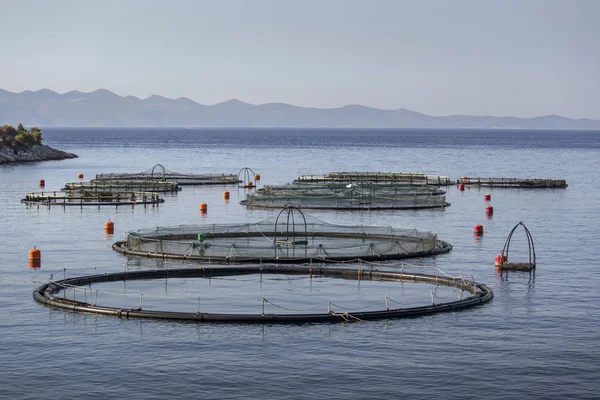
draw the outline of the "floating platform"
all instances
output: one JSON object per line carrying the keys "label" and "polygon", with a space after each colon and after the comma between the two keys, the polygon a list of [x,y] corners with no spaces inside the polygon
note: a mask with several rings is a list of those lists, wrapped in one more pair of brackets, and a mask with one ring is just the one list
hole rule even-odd
{"label": "floating platform", "polygon": [[[43,284],[34,290],[33,296],[36,301],[51,307],[77,312],[82,312],[124,318],[137,318],[195,322],[200,323],[250,323],[271,324],[294,323],[334,323],[423,316],[440,312],[455,311],[482,305],[493,299],[493,293],[490,288],[483,284],[462,279],[433,275],[346,268],[331,268],[264,266],[250,267],[220,267],[168,269],[145,271],[132,271],[84,276]],[[200,312],[199,299],[197,312],[166,311],[146,309],[142,308],[142,304],[137,308],[109,307],[98,305],[94,297],[93,303],[55,296],[59,292],[103,282],[134,280],[152,280],[174,278],[213,278],[227,276],[251,275],[249,274],[280,274],[322,276],[346,279],[403,282],[420,282],[451,287],[469,292],[471,296],[437,304],[433,303],[425,306],[394,308],[387,307],[388,299],[386,295],[385,307],[375,311],[353,310],[340,312],[330,305],[321,312],[295,313],[285,310],[280,313],[267,313],[264,307],[266,299],[262,298],[263,306],[263,313],[212,313]]]}
{"label": "floating platform", "polygon": [[457,182],[450,180],[448,176],[429,175],[422,173],[388,172],[333,172],[323,175],[301,175],[293,182],[299,184],[303,183],[326,182],[331,182],[354,183],[362,182],[379,183],[403,183],[429,185],[442,186],[454,185]]}
{"label": "floating platform", "polygon": [[159,227],[129,232],[126,238],[113,244],[113,249],[123,254],[145,257],[230,263],[263,262],[288,263],[305,263],[324,260],[333,262],[358,260],[373,261],[400,259],[435,255],[449,252],[453,248],[450,244],[438,238],[434,232],[408,228],[393,228],[389,226],[346,226],[329,224],[309,216],[305,216],[297,207],[287,207],[276,217],[255,223],[212,225],[183,225],[172,227]]}
{"label": "floating platform", "polygon": [[157,193],[149,192],[134,192],[86,193],[82,194],[74,193],[64,193],[56,192],[37,192],[27,193],[21,202],[32,205],[63,206],[114,206],[139,205],[157,205],[164,202],[164,199],[160,198]]}
{"label": "floating platform", "polygon": [[491,178],[469,177],[463,177],[457,180],[457,184],[472,185],[476,185],[482,187],[514,188],[546,189],[547,188],[565,188],[568,186],[565,180],[557,179],[531,178]]}
{"label": "floating platform", "polygon": [[497,269],[503,271],[509,270],[516,271],[530,271],[535,269],[537,265],[530,263],[509,263],[508,262],[497,265],[496,266]]}
{"label": "floating platform", "polygon": [[203,174],[181,173],[167,170],[160,164],[158,164],[151,169],[146,171],[135,173],[118,173],[96,174],[94,181],[117,181],[148,180],[175,182],[179,185],[213,185],[236,184],[241,182],[236,175],[230,174]]}
{"label": "floating platform", "polygon": [[107,180],[103,180],[97,181],[93,180],[89,182],[77,182],[67,183],[60,191],[67,192],[91,193],[134,192],[175,193],[181,190],[181,187],[175,182],[148,180],[117,180],[113,181]]}

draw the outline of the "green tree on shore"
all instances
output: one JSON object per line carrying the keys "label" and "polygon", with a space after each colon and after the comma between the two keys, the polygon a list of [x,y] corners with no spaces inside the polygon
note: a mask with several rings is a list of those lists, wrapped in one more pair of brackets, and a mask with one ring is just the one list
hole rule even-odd
{"label": "green tree on shore", "polygon": [[40,129],[36,127],[32,127],[29,131],[20,123],[16,129],[10,125],[5,125],[0,128],[0,147],[7,147],[16,150],[21,150],[30,148],[35,145],[40,145],[42,142],[42,133]]}

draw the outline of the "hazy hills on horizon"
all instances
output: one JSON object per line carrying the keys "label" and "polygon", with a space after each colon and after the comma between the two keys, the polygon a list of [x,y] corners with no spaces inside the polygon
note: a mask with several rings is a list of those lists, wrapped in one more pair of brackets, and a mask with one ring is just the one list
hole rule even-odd
{"label": "hazy hills on horizon", "polygon": [[73,91],[62,94],[46,89],[16,93],[0,89],[0,125],[22,123],[26,126],[55,127],[296,127],[421,128],[512,128],[535,129],[600,129],[600,120],[588,119],[573,119],[555,115],[528,118],[458,115],[442,116],[431,116],[406,109],[386,110],[359,105],[348,105],[343,107],[326,109],[300,107],[282,103],[273,103],[254,105],[234,99],[213,105],[203,105],[184,97],[172,99],[156,95],[143,99],[132,96],[120,96],[106,89],[101,89],[88,93]]}

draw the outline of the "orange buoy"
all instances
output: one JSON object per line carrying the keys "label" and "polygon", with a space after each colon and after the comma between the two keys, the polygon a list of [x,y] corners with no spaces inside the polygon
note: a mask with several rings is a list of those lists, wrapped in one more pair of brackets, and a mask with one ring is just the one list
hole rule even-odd
{"label": "orange buoy", "polygon": [[475,237],[476,236],[483,236],[483,226],[480,224],[476,224],[473,229]]}
{"label": "orange buoy", "polygon": [[207,204],[202,202],[199,206],[199,210],[202,212],[207,212]]}
{"label": "orange buoy", "polygon": [[246,185],[247,188],[251,188],[255,186],[254,185],[253,182],[249,181],[248,181]]}
{"label": "orange buoy", "polygon": [[460,183],[459,185],[458,183],[458,190],[463,191],[464,191],[464,184]]}
{"label": "orange buoy", "polygon": [[230,197],[230,192],[228,191],[224,191],[223,194],[223,199],[228,200]]}
{"label": "orange buoy", "polygon": [[255,174],[254,176],[254,180],[257,181],[261,179],[261,178],[260,174]]}
{"label": "orange buoy", "polygon": [[492,215],[494,211],[493,207],[491,206],[486,206],[485,209],[485,213],[488,215]]}
{"label": "orange buoy", "polygon": [[81,173],[80,172],[77,176],[77,178],[82,179],[84,178],[84,175]]}
{"label": "orange buoy", "polygon": [[490,201],[491,199],[491,195],[489,194],[484,194],[484,200],[486,201]]}
{"label": "orange buoy", "polygon": [[104,223],[104,228],[105,234],[114,234],[114,223],[111,221],[109,220]]}
{"label": "orange buoy", "polygon": [[41,253],[39,249],[37,249],[34,245],[34,248],[30,250],[28,254],[29,268],[40,268],[41,266]]}
{"label": "orange buoy", "polygon": [[39,185],[40,187],[44,187],[45,185],[45,181],[44,179],[40,179],[39,181]]}

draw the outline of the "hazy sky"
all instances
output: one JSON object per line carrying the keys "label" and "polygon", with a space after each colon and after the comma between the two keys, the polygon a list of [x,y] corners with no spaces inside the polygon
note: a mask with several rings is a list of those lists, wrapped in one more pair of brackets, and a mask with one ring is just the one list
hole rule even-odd
{"label": "hazy sky", "polygon": [[417,1],[197,1],[193,0],[149,1],[60,1],[0,0],[0,88],[15,92],[47,88],[62,93],[73,90],[89,92],[103,87],[121,95],[132,95],[143,98],[155,94],[173,98],[184,96],[203,104],[212,104],[235,98],[254,104],[277,102],[324,108],[355,104],[391,109],[405,108],[433,115],[461,114],[531,116],[558,114],[570,117],[600,119],[600,1],[539,1],[529,0]]}

